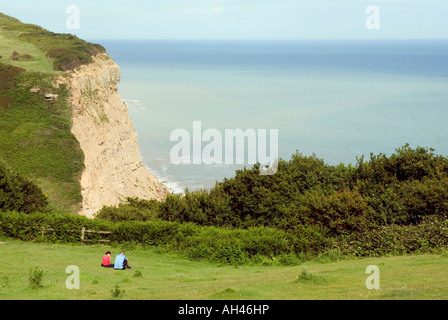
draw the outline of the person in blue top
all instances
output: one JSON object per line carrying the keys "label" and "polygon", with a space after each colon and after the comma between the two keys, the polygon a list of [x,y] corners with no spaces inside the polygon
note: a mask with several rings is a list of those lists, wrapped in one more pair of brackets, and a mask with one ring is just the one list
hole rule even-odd
{"label": "person in blue top", "polygon": [[125,255],[124,256],[124,251],[120,251],[122,252],[120,254],[116,256],[114,264],[114,269],[119,270],[131,269],[130,265],[129,267],[129,262]]}

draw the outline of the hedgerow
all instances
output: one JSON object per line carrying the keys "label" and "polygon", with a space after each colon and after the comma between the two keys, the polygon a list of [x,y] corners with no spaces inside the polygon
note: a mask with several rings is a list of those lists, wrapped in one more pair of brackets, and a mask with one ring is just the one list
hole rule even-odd
{"label": "hedgerow", "polygon": [[284,265],[296,265],[307,259],[328,260],[340,259],[349,256],[363,257],[413,253],[435,252],[448,247],[448,220],[444,217],[428,217],[418,225],[390,225],[354,233],[341,235],[331,238],[310,239],[310,232],[292,234],[281,230],[263,227],[246,229],[229,229],[199,226],[192,223],[182,223],[162,221],[130,221],[114,223],[109,221],[95,220],[73,215],[57,215],[46,213],[38,213],[26,214],[14,212],[1,212],[0,217],[0,236],[14,238],[26,241],[37,241],[57,243],[80,243],[81,228],[96,231],[111,231],[108,235],[93,233],[86,234],[86,243],[96,243],[100,240],[109,240],[111,244],[153,246],[182,254],[193,260],[201,260],[238,265],[252,261],[262,263],[275,261]]}
{"label": "hedgerow", "polygon": [[[161,247],[193,257],[224,263],[239,264],[246,261],[256,254],[268,257],[273,257],[285,254],[293,254],[302,250],[301,243],[297,238],[283,231],[266,228],[257,228],[246,230],[231,230],[214,227],[203,227],[190,223],[181,223],[162,221],[130,221],[114,223],[109,221],[89,219],[81,216],[69,215],[57,215],[49,213],[38,213],[26,214],[15,212],[0,212],[0,236],[14,238],[26,241],[40,241],[58,243],[80,243],[81,228],[94,231],[110,231],[111,234],[88,233],[85,240],[95,243],[99,240],[108,240],[112,243],[121,244],[136,244]],[[212,251],[213,255],[194,255],[193,250],[198,250],[202,247],[207,253]]]}
{"label": "hedgerow", "polygon": [[176,194],[169,195],[161,202],[130,199],[116,207],[105,207],[98,213],[97,218],[114,221],[123,220],[162,220],[176,222],[191,222],[199,225],[232,228],[270,227],[290,232],[305,226],[313,226],[312,230],[319,230],[326,236],[333,236],[367,230],[376,227],[394,224],[402,225],[417,224],[428,215],[443,216],[448,212],[448,158],[434,154],[432,149],[419,148],[413,149],[406,145],[388,157],[381,154],[377,156],[371,155],[369,162],[360,157],[356,166],[341,164],[337,166],[327,165],[315,156],[309,157],[296,153],[289,162],[280,159],[277,173],[271,176],[259,175],[259,165],[237,171],[235,177],[219,182],[210,190],[186,191],[184,195]]}

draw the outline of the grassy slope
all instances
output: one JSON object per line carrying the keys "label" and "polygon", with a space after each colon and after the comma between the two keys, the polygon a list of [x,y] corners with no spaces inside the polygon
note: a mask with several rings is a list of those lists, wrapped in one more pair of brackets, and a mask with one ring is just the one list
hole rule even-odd
{"label": "grassy slope", "polygon": [[[172,254],[161,253],[154,249],[129,249],[125,251],[133,267],[133,270],[117,271],[100,267],[101,258],[106,250],[111,250],[114,256],[122,248],[113,248],[106,246],[63,245],[19,242],[9,239],[3,239],[6,243],[0,244],[2,256],[9,258],[0,260],[0,299],[17,299],[21,300],[44,299],[112,299],[111,290],[117,285],[125,292],[123,298],[140,300],[159,299],[266,299],[271,300],[282,299],[287,300],[294,299],[448,299],[448,280],[445,274],[448,255],[420,255],[349,260],[327,263],[306,263],[307,270],[318,277],[316,281],[296,282],[303,266],[288,267],[282,266],[245,266],[239,267],[223,266],[202,262],[193,262]],[[380,269],[381,288],[377,290],[368,290],[365,286],[366,275],[365,270],[368,265],[377,265]],[[66,290],[65,283],[68,276],[65,272],[67,265],[77,265],[80,269],[80,290]],[[29,272],[36,267],[44,271],[42,289],[29,289]],[[134,276],[137,270],[141,272],[141,277]]]}
{"label": "grassy slope", "polygon": [[[35,45],[19,40],[20,32],[14,31],[7,31],[0,27],[0,54],[2,58],[0,62],[6,64],[10,64],[14,66],[23,68],[27,70],[50,73],[53,69],[51,62],[40,49],[38,49]],[[19,61],[13,61],[12,56],[12,51],[17,51],[21,56],[25,54],[31,55],[31,59],[19,59]]]}
{"label": "grassy slope", "polygon": [[[80,191],[79,177],[83,167],[83,154],[77,141],[71,133],[71,109],[67,102],[70,92],[65,88],[54,87],[55,78],[63,73],[53,71],[53,60],[47,57],[45,52],[37,44],[53,49],[58,45],[63,45],[72,41],[58,38],[58,36],[36,26],[24,24],[17,20],[0,13],[0,53],[3,57],[0,61],[0,78],[4,78],[7,73],[6,66],[11,65],[27,70],[19,75],[12,81],[0,81],[0,156],[16,171],[39,185],[52,204],[58,211],[73,213],[78,212],[80,203],[82,199]],[[52,93],[59,94],[59,98],[53,102],[45,101],[43,93]],[[42,94],[36,95],[28,91],[35,86],[41,88]],[[12,51],[17,51],[19,55],[19,61],[12,61]],[[39,36],[33,36],[33,41],[24,35],[34,31]],[[21,59],[24,54],[32,55],[32,59]]]}
{"label": "grassy slope", "polygon": [[[28,70],[50,72],[54,70],[61,71],[73,70],[78,66],[88,63],[92,61],[92,56],[106,51],[101,45],[89,43],[71,34],[60,34],[54,33],[32,24],[25,24],[14,18],[6,15],[0,12],[0,30],[2,34],[0,38],[3,47],[0,52],[5,52],[4,60],[23,67],[26,66]],[[12,61],[11,52],[16,50],[19,54],[19,62]],[[26,53],[34,57],[28,62],[20,57]]]}
{"label": "grassy slope", "polygon": [[[81,198],[80,187],[78,178],[83,168],[83,154],[77,141],[70,131],[71,125],[71,110],[66,100],[69,93],[66,88],[53,88],[53,75],[33,72],[25,72],[15,77],[15,85],[4,90],[1,94],[10,98],[10,102],[6,104],[0,104],[0,156],[20,174],[28,178],[40,186],[45,194],[51,201],[52,205],[62,211],[77,212]],[[60,94],[57,101],[45,101],[44,96],[30,93],[28,89],[37,85],[44,91]]]}

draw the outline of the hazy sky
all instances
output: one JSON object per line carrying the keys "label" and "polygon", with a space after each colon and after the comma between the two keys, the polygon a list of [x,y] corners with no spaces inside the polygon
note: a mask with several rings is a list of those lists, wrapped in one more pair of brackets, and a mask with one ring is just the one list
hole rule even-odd
{"label": "hazy sky", "polygon": [[[177,0],[24,0],[0,0],[0,12],[16,17],[23,22],[37,24],[54,32],[71,33],[85,39],[361,39],[432,38],[448,38],[448,0],[193,0],[189,1]],[[379,9],[379,29],[369,30],[366,26],[367,13],[366,8],[373,5]],[[79,10],[79,29],[67,29],[66,20],[70,16],[65,10],[71,5],[75,5]]]}

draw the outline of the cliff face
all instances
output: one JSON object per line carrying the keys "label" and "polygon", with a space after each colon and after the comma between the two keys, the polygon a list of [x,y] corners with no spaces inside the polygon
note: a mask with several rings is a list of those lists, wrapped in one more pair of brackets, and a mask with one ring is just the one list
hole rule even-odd
{"label": "cliff face", "polygon": [[90,217],[94,217],[95,213],[105,205],[116,205],[126,197],[137,197],[143,199],[155,199],[162,200],[167,193],[167,188],[159,182],[157,178],[146,169],[143,165],[138,145],[138,140],[132,120],[129,116],[127,108],[118,93],[117,84],[120,80],[120,70],[117,64],[106,54],[100,54],[94,57],[94,62],[80,67],[70,73],[65,81],[70,86],[72,94],[71,102],[73,111],[72,120],[72,132],[79,142],[85,156],[85,167],[80,180],[83,199],[83,208],[80,214]]}

